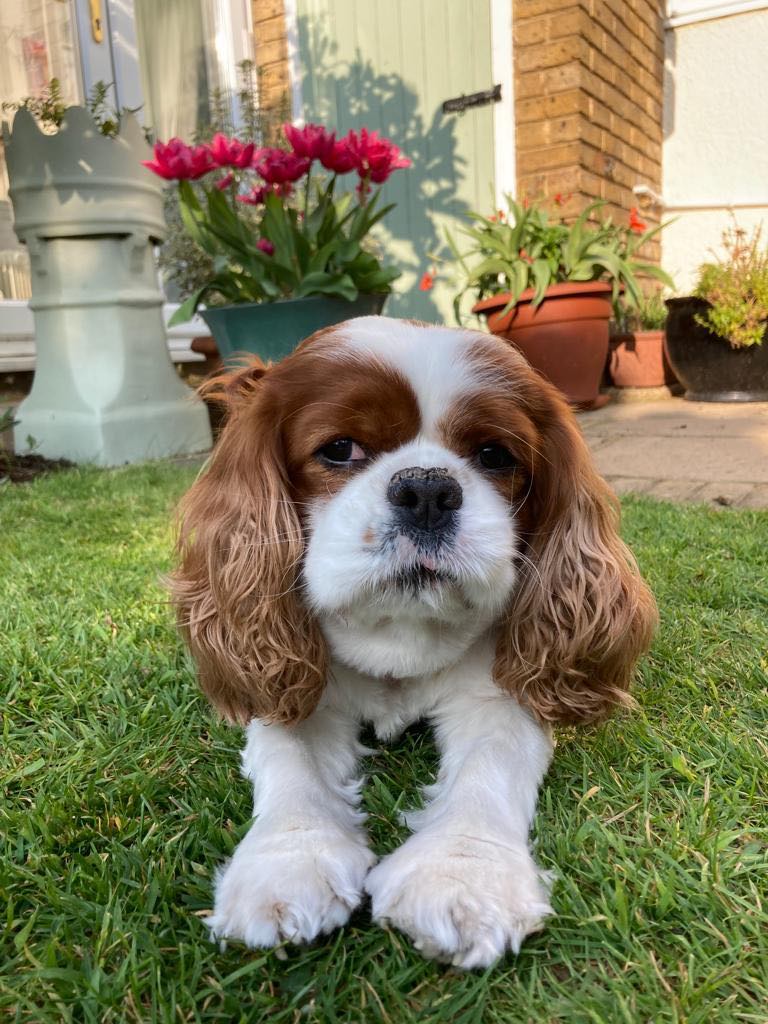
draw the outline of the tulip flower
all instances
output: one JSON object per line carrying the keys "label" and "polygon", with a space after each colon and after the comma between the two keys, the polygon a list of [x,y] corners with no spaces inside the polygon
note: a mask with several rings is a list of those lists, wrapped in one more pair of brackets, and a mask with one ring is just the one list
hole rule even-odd
{"label": "tulip flower", "polygon": [[211,156],[216,165],[220,167],[236,167],[242,169],[250,166],[253,160],[255,147],[253,142],[244,144],[235,138],[229,138],[221,133],[216,133],[209,146]]}
{"label": "tulip flower", "polygon": [[143,165],[166,180],[195,180],[215,168],[208,146],[189,147],[178,138],[173,138],[167,143],[156,142],[154,146],[154,161],[142,161]]}
{"label": "tulip flower", "polygon": [[329,133],[323,126],[310,124],[300,128],[287,123],[283,125],[284,133],[295,155],[312,160],[320,159],[329,144],[333,143],[335,137],[334,133]]}
{"label": "tulip flower", "polygon": [[272,242],[267,239],[261,238],[257,243],[257,248],[261,251],[270,256],[274,254],[275,248]]}
{"label": "tulip flower", "polygon": [[351,130],[347,137],[347,142],[357,161],[357,169],[360,177],[376,184],[384,183],[394,170],[411,167],[411,160],[402,155],[398,147],[389,140],[379,136],[378,132],[361,128],[359,135]]}
{"label": "tulip flower", "polygon": [[256,170],[265,181],[271,184],[282,184],[296,181],[307,172],[311,164],[311,160],[283,150],[274,148],[270,148],[261,151],[260,158],[254,165]]}
{"label": "tulip flower", "polygon": [[347,139],[336,140],[334,135],[331,135],[326,144],[319,158],[321,163],[324,168],[337,174],[345,174],[357,167],[357,158]]}

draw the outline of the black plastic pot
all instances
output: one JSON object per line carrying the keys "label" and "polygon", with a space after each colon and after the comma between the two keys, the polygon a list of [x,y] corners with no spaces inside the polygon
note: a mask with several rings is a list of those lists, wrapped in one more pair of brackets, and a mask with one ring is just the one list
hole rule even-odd
{"label": "black plastic pot", "polygon": [[667,299],[668,317],[666,328],[665,350],[670,364],[685,390],[684,398],[691,401],[716,402],[745,402],[768,401],[768,336],[758,345],[736,348],[695,321],[695,316],[706,311],[709,304],[702,299],[691,297]]}

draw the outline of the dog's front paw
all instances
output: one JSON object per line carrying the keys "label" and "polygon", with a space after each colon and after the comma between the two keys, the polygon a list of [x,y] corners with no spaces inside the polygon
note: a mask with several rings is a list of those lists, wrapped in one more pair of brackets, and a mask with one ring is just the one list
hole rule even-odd
{"label": "dog's front paw", "polygon": [[216,876],[214,913],[205,920],[214,939],[239,939],[251,947],[271,947],[286,941],[305,943],[344,924],[361,900],[364,878],[376,859],[362,839],[335,829],[298,829],[269,833],[257,823],[240,844],[231,860]]}
{"label": "dog's front paw", "polygon": [[424,835],[414,835],[401,847],[382,861],[366,878],[365,889],[372,897],[373,917],[381,923],[393,925],[411,937],[417,947],[425,956],[449,962],[466,969],[490,966],[509,949],[517,953],[526,935],[540,929],[544,918],[552,912],[548,900],[548,880],[537,867],[525,845],[510,846],[466,836]]}

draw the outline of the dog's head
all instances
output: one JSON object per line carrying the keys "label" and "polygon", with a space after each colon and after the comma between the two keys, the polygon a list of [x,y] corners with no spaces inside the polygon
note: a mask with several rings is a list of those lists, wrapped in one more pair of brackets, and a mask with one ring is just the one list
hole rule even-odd
{"label": "dog's head", "polygon": [[221,378],[216,385],[228,404],[228,419],[210,462],[181,505],[180,567],[173,577],[173,596],[206,694],[227,718],[244,723],[254,717],[294,723],[313,711],[325,683],[329,650],[341,661],[376,677],[403,678],[434,672],[456,661],[481,633],[496,629],[495,679],[547,721],[591,721],[624,702],[635,662],[649,642],[655,615],[654,603],[617,531],[617,517],[610,493],[594,468],[566,402],[508,345],[488,335],[369,316],[319,332],[276,366],[254,365]]}

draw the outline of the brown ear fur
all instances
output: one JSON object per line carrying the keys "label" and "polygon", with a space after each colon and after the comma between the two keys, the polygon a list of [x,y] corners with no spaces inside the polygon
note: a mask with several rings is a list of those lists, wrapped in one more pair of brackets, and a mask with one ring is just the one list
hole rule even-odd
{"label": "brown ear fur", "polygon": [[635,560],[619,536],[618,501],[596,471],[570,410],[550,386],[544,384],[533,416],[542,437],[542,458],[532,479],[532,527],[525,559],[520,562],[521,583],[499,634],[494,672],[497,683],[523,700],[540,719],[552,722],[583,723],[605,718],[615,707],[633,703],[628,693],[636,660],[648,648],[657,620],[655,601],[639,574]]}
{"label": "brown ear fur", "polygon": [[228,406],[228,418],[208,466],[181,502],[178,550],[180,565],[171,578],[171,589],[181,628],[197,664],[201,687],[216,708],[230,721],[244,724],[254,717],[291,724],[305,718],[316,707],[326,679],[326,649],[317,624],[304,605],[297,585],[304,546],[302,528],[289,494],[275,417],[263,402],[261,378],[268,372],[260,363],[219,377],[204,388]]}

